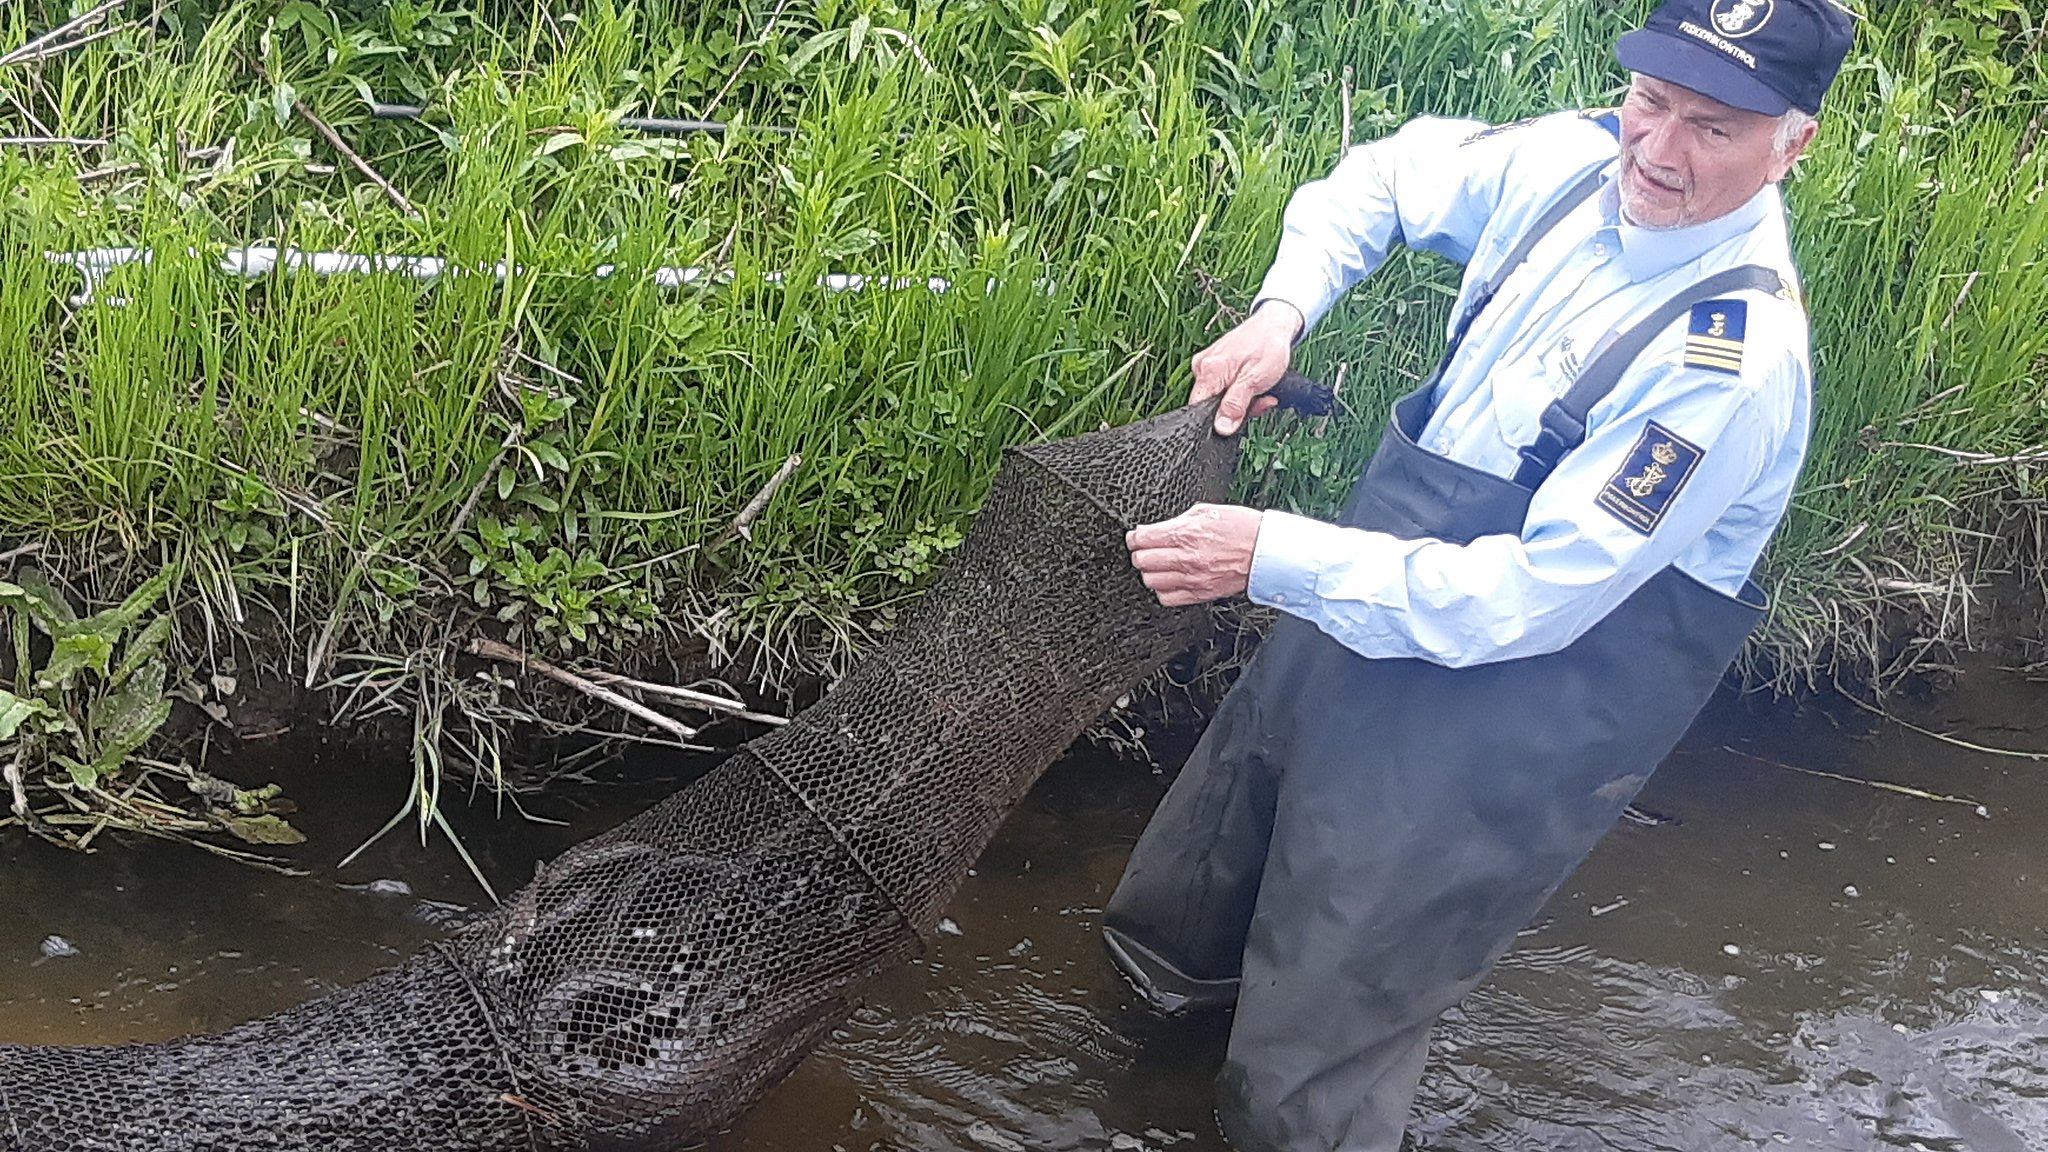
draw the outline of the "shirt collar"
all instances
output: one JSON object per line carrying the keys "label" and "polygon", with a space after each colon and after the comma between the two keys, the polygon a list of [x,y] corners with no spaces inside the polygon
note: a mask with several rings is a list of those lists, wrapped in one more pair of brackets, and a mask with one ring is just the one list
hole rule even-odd
{"label": "shirt collar", "polygon": [[1686,228],[1669,230],[1652,230],[1633,225],[1622,218],[1619,203],[1619,170],[1607,180],[1600,195],[1601,210],[1607,226],[1617,228],[1624,267],[1632,282],[1641,283],[1670,272],[1701,257],[1719,245],[1760,225],[1779,201],[1778,187],[1768,183],[1745,204],[1722,217]]}

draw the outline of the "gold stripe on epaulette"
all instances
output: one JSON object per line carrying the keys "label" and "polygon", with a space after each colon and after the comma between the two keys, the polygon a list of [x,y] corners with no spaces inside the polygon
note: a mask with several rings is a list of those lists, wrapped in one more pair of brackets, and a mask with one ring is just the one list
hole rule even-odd
{"label": "gold stripe on epaulette", "polygon": [[1723,357],[1699,353],[1688,353],[1684,362],[1686,366],[1717,369],[1739,373],[1742,365],[1740,358]]}
{"label": "gold stripe on epaulette", "polygon": [[1717,351],[1735,354],[1739,358],[1745,346],[1741,341],[1703,335],[1690,335],[1688,339],[1688,348]]}

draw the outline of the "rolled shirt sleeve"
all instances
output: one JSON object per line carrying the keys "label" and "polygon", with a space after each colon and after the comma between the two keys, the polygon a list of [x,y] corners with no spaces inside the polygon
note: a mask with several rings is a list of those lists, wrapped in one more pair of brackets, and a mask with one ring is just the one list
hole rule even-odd
{"label": "rolled shirt sleeve", "polygon": [[[1349,649],[1370,657],[1413,657],[1456,668],[1562,650],[1704,535],[1777,454],[1786,429],[1758,399],[1761,382],[1667,364],[1640,367],[1646,401],[1598,425],[1534,493],[1521,535],[1486,536],[1464,545],[1341,527],[1273,510],[1264,514],[1250,578],[1250,599],[1307,619]],[[1651,525],[1602,494],[1627,483],[1652,423],[1698,453]]]}
{"label": "rolled shirt sleeve", "polygon": [[1304,317],[1304,333],[1314,326],[1345,291],[1380,267],[1396,244],[1431,251],[1466,264],[1500,203],[1515,149],[1510,132],[1471,120],[1424,117],[1412,121],[1391,136],[1351,149],[1326,178],[1299,186],[1285,209],[1283,235],[1253,307],[1273,299],[1292,305]]}

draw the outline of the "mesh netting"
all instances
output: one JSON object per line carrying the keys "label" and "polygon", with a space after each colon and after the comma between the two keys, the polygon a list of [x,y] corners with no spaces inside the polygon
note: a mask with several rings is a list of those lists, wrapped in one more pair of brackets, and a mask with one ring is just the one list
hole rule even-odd
{"label": "mesh netting", "polygon": [[368,982],[217,1036],[111,1048],[0,1048],[0,1146],[12,1152],[171,1152],[202,1149],[445,1150],[678,1147],[724,1129],[847,1013],[862,983],[913,956],[996,829],[1041,773],[1116,697],[1191,642],[1201,611],[1162,609],[1130,568],[1124,532],[1225,494],[1238,444],[1209,434],[1210,405],[1122,428],[1012,452],[959,553],[900,628],[822,701],[651,810],[563,854],[492,915]]}

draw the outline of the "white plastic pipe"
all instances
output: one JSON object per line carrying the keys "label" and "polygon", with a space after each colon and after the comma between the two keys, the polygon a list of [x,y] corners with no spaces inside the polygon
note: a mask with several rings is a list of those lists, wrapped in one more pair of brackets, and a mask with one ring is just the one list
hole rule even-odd
{"label": "white plastic pipe", "polygon": [[[309,273],[318,276],[387,274],[430,283],[447,274],[481,274],[501,284],[507,275],[504,263],[469,268],[430,256],[313,252],[268,246],[254,246],[224,250],[217,264],[222,273],[254,280],[281,271],[292,274]],[[83,291],[69,298],[72,305],[80,308],[93,302],[106,276],[124,265],[154,263],[154,251],[135,247],[111,247],[45,254],[49,260],[76,268],[85,281]],[[902,290],[921,288],[937,295],[951,291],[952,281],[937,277],[925,279],[834,273],[818,277],[817,286],[832,292],[857,292],[871,289]],[[735,277],[730,269],[660,266],[647,273],[656,286],[665,289],[728,283]],[[609,279],[620,271],[614,264],[599,265],[592,274],[595,279]],[[782,283],[786,275],[775,271],[762,277],[768,283]],[[111,297],[109,303],[122,304],[127,301]]]}

